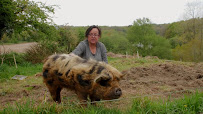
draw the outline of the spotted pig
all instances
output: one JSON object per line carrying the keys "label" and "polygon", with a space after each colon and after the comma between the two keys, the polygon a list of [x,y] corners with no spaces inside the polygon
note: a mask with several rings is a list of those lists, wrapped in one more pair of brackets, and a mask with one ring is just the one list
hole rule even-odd
{"label": "spotted pig", "polygon": [[60,93],[63,88],[66,88],[70,90],[74,90],[78,97],[80,101],[87,101],[88,97],[90,98],[92,102],[94,101],[98,101],[102,99],[105,100],[118,99],[122,94],[121,88],[119,86],[119,81],[122,77],[123,75],[115,68],[103,62],[99,62],[92,59],[87,60],[79,57],[73,54],[56,54],[48,57],[45,62],[43,66],[43,81],[46,85],[54,101],[59,103],[61,102],[61,98]]}

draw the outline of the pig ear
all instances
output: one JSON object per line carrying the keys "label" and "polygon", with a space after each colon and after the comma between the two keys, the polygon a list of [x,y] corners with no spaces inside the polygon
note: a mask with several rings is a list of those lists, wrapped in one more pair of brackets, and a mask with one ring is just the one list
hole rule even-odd
{"label": "pig ear", "polygon": [[112,71],[112,74],[119,80],[123,79],[124,76],[125,75],[117,70],[114,71]]}
{"label": "pig ear", "polygon": [[96,76],[95,82],[98,83],[102,81],[108,81],[112,79],[112,77],[108,75],[101,75],[97,77]]}
{"label": "pig ear", "polygon": [[115,68],[107,64],[106,66],[109,70],[109,73],[110,71],[113,75],[113,77],[115,77],[119,79],[122,79],[124,75],[119,71]]}

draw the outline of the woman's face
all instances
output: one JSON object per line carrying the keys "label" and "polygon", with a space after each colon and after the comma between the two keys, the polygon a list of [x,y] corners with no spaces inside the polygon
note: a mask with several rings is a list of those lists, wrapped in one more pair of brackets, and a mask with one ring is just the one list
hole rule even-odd
{"label": "woman's face", "polygon": [[97,28],[94,28],[89,32],[88,37],[88,42],[92,44],[96,44],[97,43],[99,38],[100,38],[99,32]]}

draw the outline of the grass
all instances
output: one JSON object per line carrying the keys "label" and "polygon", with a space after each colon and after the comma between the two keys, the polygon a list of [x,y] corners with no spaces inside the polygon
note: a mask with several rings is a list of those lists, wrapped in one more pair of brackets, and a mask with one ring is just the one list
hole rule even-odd
{"label": "grass", "polygon": [[[83,108],[72,102],[68,99],[66,104],[56,104],[52,102],[40,102],[35,99],[29,97],[23,98],[19,100],[14,104],[7,104],[7,106],[0,106],[0,113],[3,114],[16,113],[14,114],[35,113],[57,113],[80,114],[129,114],[152,113],[164,114],[168,113],[193,114],[203,113],[203,92],[197,92],[189,96],[185,96],[182,98],[174,100],[169,99],[165,101],[162,99],[157,100],[153,100],[148,97],[144,97],[133,99],[126,99],[125,102],[128,102],[128,100],[133,100],[131,104],[126,108],[121,109],[117,107],[121,101],[117,101],[119,102],[114,101],[109,104],[107,109],[106,103],[99,103],[97,107],[93,106],[89,106],[87,108]],[[22,63],[24,64],[19,64],[17,68],[13,65],[4,64],[0,66],[0,98],[10,93],[14,93],[23,91],[25,89],[28,91],[32,91],[33,88],[32,85],[40,86],[42,83],[42,79],[34,77],[33,75],[39,72],[41,72],[42,68],[42,64],[33,64],[26,62]],[[114,58],[108,57],[109,64],[115,67],[121,71],[126,70],[132,67],[146,66],[152,64],[156,64],[166,62],[163,60],[151,59],[139,58],[141,59],[129,58]],[[28,79],[23,81],[9,80],[15,75],[23,75],[28,76]],[[40,94],[33,96],[40,96]]]}
{"label": "grass", "polygon": [[[16,65],[19,67],[15,68],[17,67],[13,64],[4,64],[0,65],[0,82],[7,80],[16,75],[20,75],[31,76],[37,73],[42,71],[42,64],[33,64],[28,62],[24,62]],[[129,69],[132,67],[143,66],[162,62],[161,60],[153,59],[146,59],[142,58],[138,59],[132,58],[116,58],[108,57],[109,64],[110,64],[115,67],[119,70],[121,71]]]}
{"label": "grass", "polygon": [[31,76],[39,72],[41,72],[42,68],[42,64],[33,64],[26,62],[28,63],[24,63],[19,65],[18,66],[16,69],[15,65],[11,65],[13,66],[6,64],[4,64],[0,66],[0,82],[2,82],[11,78],[16,75],[20,75]]}
{"label": "grass", "polygon": [[46,103],[45,104],[41,104],[36,106],[35,103],[35,102],[28,100],[25,104],[21,105],[22,104],[16,104],[15,106],[11,106],[11,105],[6,108],[5,107],[2,111],[1,109],[0,112],[2,114],[11,114],[9,113],[22,114],[39,113],[56,113],[73,114],[107,114],[112,113],[119,114],[119,113],[121,114],[121,111],[116,109],[108,109],[103,107],[99,107],[89,106],[87,108],[81,107],[75,107],[71,106],[67,107],[62,105],[54,104],[51,105]]}
{"label": "grass", "polygon": [[153,113],[164,114],[168,113],[173,114],[173,113],[180,114],[193,114],[202,113],[203,111],[203,93],[200,93],[196,92],[196,93],[190,96],[183,96],[185,97],[181,99],[177,99],[172,102],[169,100],[165,102],[161,101],[153,101],[147,98],[145,98],[135,99],[129,113]]}
{"label": "grass", "polygon": [[162,100],[156,101],[152,100],[147,97],[140,98],[134,99],[133,104],[130,108],[126,110],[122,110],[115,108],[110,109],[103,106],[96,106],[98,107],[88,105],[86,108],[73,105],[69,105],[69,106],[62,104],[52,104],[42,103],[38,105],[36,105],[35,101],[31,100],[28,100],[23,104],[16,103],[16,105],[9,105],[5,108],[1,110],[0,111],[1,114],[6,114],[13,113],[17,114],[38,113],[58,113],[79,114],[135,114],[146,113],[171,114],[195,114],[202,113],[203,111],[203,93],[199,93],[197,92],[192,95],[188,96],[183,96],[185,97],[181,99],[177,99],[173,101],[168,100],[163,102]]}
{"label": "grass", "polygon": [[133,67],[146,66],[152,64],[161,63],[165,61],[156,59],[152,59],[138,58],[140,59],[136,58],[116,58],[108,57],[109,64],[110,64],[116,68],[121,71],[129,69]]}

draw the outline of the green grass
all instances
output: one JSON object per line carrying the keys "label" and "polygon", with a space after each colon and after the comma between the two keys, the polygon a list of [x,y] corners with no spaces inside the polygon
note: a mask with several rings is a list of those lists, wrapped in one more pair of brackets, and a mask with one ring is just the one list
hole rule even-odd
{"label": "green grass", "polygon": [[[2,109],[0,109],[0,114],[8,114],[12,113],[16,114],[39,113],[62,113],[67,114],[65,113],[72,114],[131,114],[150,113],[167,114],[165,113],[172,114],[194,114],[203,113],[203,93],[197,92],[189,96],[184,96],[184,98],[174,100],[168,99],[167,101],[163,101],[163,99],[157,100],[153,100],[147,97],[143,97],[135,99],[125,99],[128,100],[133,100],[132,107],[130,104],[130,108],[125,109],[121,109],[113,107],[106,107],[103,103],[99,103],[98,107],[92,106],[88,106],[87,108],[83,108],[71,102],[64,104],[57,104],[48,102],[44,103],[40,103],[36,101],[29,98],[25,98],[25,102],[16,102],[16,104],[9,104]],[[5,90],[0,94],[0,96],[4,96],[8,92],[14,92],[12,85],[12,81],[3,81],[8,80],[15,75],[21,75],[32,76],[37,73],[42,71],[42,64],[33,64],[26,62],[21,63],[23,64],[18,64],[18,69],[13,65],[4,64],[0,66],[0,84],[2,81],[1,87],[3,83],[10,83],[11,87],[7,86]],[[132,67],[136,67],[165,62],[163,60],[151,59],[139,58],[141,59],[129,58],[114,58],[108,57],[109,64],[115,67],[121,71],[126,70]],[[40,79],[33,79],[31,80],[26,80],[26,85],[33,83],[36,85],[38,84]],[[28,90],[33,89],[30,87],[25,88]],[[14,85],[18,87],[22,85]],[[16,83],[22,83],[21,81]]]}
{"label": "green grass", "polygon": [[[42,64],[34,64],[27,62],[26,62],[22,60],[21,59],[23,55],[16,55],[17,60],[21,62],[19,63],[17,63],[17,69],[14,63],[9,63],[9,61],[5,61],[7,62],[1,65],[0,66],[0,82],[4,81],[11,78],[12,77],[16,75],[21,75],[30,76],[42,71]],[[132,68],[130,67],[142,66],[147,65],[153,63],[158,63],[162,61],[160,59],[159,61],[156,59],[146,59],[142,58],[138,59],[134,58],[114,58],[108,57],[109,64],[110,64],[115,67],[119,70],[122,71],[128,69]],[[13,62],[13,59],[9,60]],[[12,53],[11,55],[8,56],[12,56]]]}
{"label": "green grass", "polygon": [[196,93],[190,96],[183,96],[185,97],[181,99],[177,99],[172,102],[169,100],[164,102],[160,100],[161,101],[156,101],[156,102],[151,100],[147,98],[145,98],[135,99],[133,103],[132,107],[129,112],[130,113],[151,113],[164,114],[168,113],[173,114],[195,114],[202,113],[203,111],[203,93],[200,93],[196,92]]}
{"label": "green grass", "polygon": [[28,62],[25,62],[25,63],[18,65],[17,69],[15,65],[14,65],[2,64],[0,67],[0,82],[4,81],[11,78],[12,77],[16,75],[21,75],[30,76],[42,71],[42,64],[32,64]]}
{"label": "green grass", "polygon": [[140,98],[134,99],[133,104],[130,108],[126,110],[122,110],[115,108],[107,108],[101,105],[102,106],[92,106],[88,105],[86,108],[73,105],[57,104],[53,104],[43,103],[39,105],[34,105],[36,104],[33,100],[29,100],[24,104],[20,104],[16,103],[16,105],[9,105],[5,108],[1,110],[0,111],[1,114],[6,114],[13,113],[17,114],[38,113],[50,113],[79,114],[144,114],[148,113],[163,114],[194,114],[203,113],[203,93],[199,93],[197,92],[189,96],[185,96],[181,99],[177,99],[173,101],[168,100],[163,102],[162,100],[156,101],[152,100],[147,97]]}
{"label": "green grass", "polygon": [[147,65],[159,63],[163,62],[163,60],[153,59],[149,59],[141,58],[137,59],[139,58],[116,58],[108,57],[108,60],[109,64],[110,64],[116,68],[121,71],[129,69],[133,67],[145,66]]}

